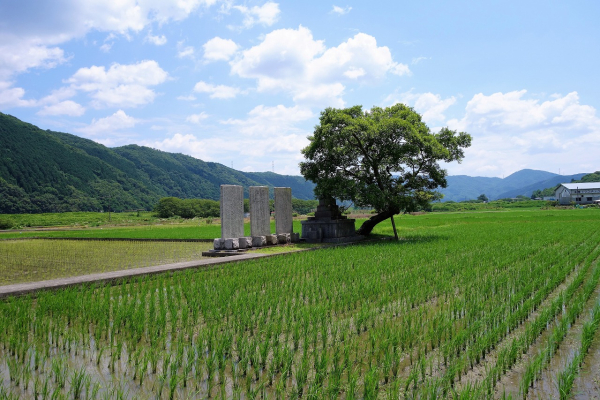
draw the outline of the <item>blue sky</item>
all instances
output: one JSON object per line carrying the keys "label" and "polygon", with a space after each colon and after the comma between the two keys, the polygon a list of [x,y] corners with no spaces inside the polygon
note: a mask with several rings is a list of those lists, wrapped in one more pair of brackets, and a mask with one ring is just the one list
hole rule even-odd
{"label": "blue sky", "polygon": [[600,69],[600,3],[596,1],[461,1],[299,2],[192,0],[83,0],[3,0],[0,4],[0,110],[41,127],[75,134],[113,147],[133,143],[222,163],[244,171],[271,171],[296,175],[304,146],[324,107],[387,106],[401,101],[417,109],[433,131],[445,126],[472,134],[474,141],[463,162],[445,166],[451,175],[505,176],[525,167],[569,174],[599,170],[600,138]]}

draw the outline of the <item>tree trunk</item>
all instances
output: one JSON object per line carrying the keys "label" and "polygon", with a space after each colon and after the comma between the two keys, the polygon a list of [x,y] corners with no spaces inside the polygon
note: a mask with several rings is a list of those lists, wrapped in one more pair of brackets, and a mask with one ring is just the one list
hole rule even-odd
{"label": "tree trunk", "polygon": [[396,241],[400,240],[399,239],[395,223],[394,216],[392,216],[391,218],[390,216],[392,226],[393,228],[394,236]]}
{"label": "tree trunk", "polygon": [[393,217],[394,215],[399,213],[399,210],[387,210],[379,213],[366,220],[357,231],[356,233],[360,235],[369,235],[372,231],[375,226],[381,222],[385,220]]}

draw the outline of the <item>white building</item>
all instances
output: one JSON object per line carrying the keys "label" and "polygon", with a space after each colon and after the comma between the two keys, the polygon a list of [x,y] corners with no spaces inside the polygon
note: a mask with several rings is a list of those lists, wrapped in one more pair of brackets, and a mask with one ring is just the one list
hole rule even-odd
{"label": "white building", "polygon": [[588,182],[584,183],[562,183],[555,191],[555,196],[561,205],[571,204],[571,202],[578,204],[593,204],[595,201],[600,200],[600,182]]}

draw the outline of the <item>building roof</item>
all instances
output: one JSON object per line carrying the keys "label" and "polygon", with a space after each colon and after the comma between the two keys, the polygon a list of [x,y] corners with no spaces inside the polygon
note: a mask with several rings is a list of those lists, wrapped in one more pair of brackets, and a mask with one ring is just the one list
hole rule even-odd
{"label": "building roof", "polygon": [[600,182],[587,182],[583,183],[562,183],[561,185],[568,189],[568,190],[587,189],[600,189]]}

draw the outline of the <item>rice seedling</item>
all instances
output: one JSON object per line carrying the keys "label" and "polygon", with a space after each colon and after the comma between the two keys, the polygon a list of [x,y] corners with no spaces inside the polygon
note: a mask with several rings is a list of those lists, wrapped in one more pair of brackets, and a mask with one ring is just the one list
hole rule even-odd
{"label": "rice seedling", "polygon": [[[412,220],[401,218],[406,227],[403,241],[362,244],[237,263],[216,268],[130,279],[113,286],[92,285],[0,301],[0,357],[10,389],[25,394],[25,379],[41,397],[74,395],[116,398],[127,396],[147,398],[232,397],[320,398],[441,397],[473,398],[490,396],[498,382],[548,329],[552,338],[530,370],[527,386],[534,381],[582,310],[581,306],[598,285],[599,230],[597,214],[566,212],[521,213],[432,216]],[[472,382],[464,376],[485,364],[484,376]],[[585,343],[589,348],[591,328],[584,328]],[[30,376],[24,378],[25,365],[31,365]],[[11,373],[23,384],[10,383]],[[52,255],[61,258],[61,249],[55,249]]]}

